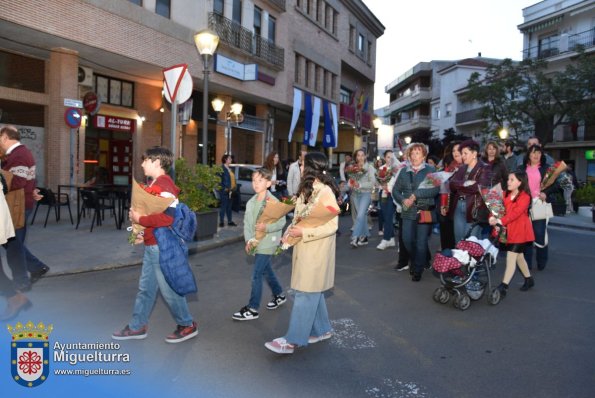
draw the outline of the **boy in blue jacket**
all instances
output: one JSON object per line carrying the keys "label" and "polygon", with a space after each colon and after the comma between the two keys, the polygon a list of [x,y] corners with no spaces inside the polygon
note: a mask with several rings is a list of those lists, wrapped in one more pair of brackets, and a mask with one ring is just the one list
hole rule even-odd
{"label": "boy in blue jacket", "polygon": [[[264,168],[260,168],[252,173],[252,184],[255,194],[247,203],[244,218],[244,236],[246,243],[245,250],[249,255],[254,249],[256,258],[253,272],[251,293],[248,305],[243,307],[231,317],[235,320],[242,321],[259,319],[259,309],[262,293],[263,276],[273,293],[273,298],[267,305],[267,309],[274,310],[286,302],[286,297],[282,294],[283,290],[271,266],[271,258],[280,243],[282,229],[286,223],[285,215],[272,224],[256,223],[267,201],[278,201],[278,199],[267,190],[271,186],[272,172]],[[256,231],[266,232],[266,236],[256,243],[255,236]]]}
{"label": "boy in blue jacket", "polygon": [[198,334],[197,325],[189,311],[188,305],[185,297],[178,294],[168,285],[161,270],[159,259],[159,248],[154,233],[155,228],[171,226],[174,220],[175,209],[178,204],[179,189],[167,173],[170,169],[173,161],[173,155],[169,149],[160,147],[154,147],[147,150],[143,155],[142,167],[145,175],[152,178],[151,185],[145,188],[148,192],[162,197],[175,198],[169,208],[162,213],[153,214],[142,216],[131,207],[129,214],[130,220],[145,227],[144,235],[138,234],[136,244],[144,241],[145,247],[138,292],[135,301],[132,319],[123,329],[112,334],[112,338],[116,340],[143,339],[147,337],[148,320],[155,303],[159,290],[177,324],[176,330],[166,337],[165,341],[169,343],[178,343],[194,337]]}

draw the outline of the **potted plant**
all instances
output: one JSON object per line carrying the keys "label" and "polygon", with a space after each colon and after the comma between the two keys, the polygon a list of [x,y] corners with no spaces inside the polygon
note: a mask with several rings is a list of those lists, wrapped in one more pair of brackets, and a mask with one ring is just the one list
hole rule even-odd
{"label": "potted plant", "polygon": [[582,215],[588,215],[589,210],[595,223],[595,186],[589,183],[586,184],[586,185],[576,190],[575,195],[576,200],[579,206],[579,210],[578,213]]}
{"label": "potted plant", "polygon": [[192,166],[183,158],[175,160],[175,183],[181,190],[179,197],[180,201],[184,203],[197,214],[197,225],[196,240],[203,240],[212,238],[217,233],[217,220],[218,212],[217,207],[218,201],[214,193],[220,187],[222,168],[219,166],[211,166],[200,164]]}
{"label": "potted plant", "polygon": [[557,192],[552,195],[552,210],[554,215],[557,216],[564,216],[566,212],[566,203],[563,194],[559,192]]}

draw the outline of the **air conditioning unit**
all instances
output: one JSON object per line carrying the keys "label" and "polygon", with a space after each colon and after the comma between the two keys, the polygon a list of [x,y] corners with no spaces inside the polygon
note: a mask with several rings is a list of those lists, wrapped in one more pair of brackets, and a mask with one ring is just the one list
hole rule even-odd
{"label": "air conditioning unit", "polygon": [[78,81],[79,85],[90,87],[94,86],[93,85],[93,71],[92,69],[87,67],[79,66],[78,69]]}

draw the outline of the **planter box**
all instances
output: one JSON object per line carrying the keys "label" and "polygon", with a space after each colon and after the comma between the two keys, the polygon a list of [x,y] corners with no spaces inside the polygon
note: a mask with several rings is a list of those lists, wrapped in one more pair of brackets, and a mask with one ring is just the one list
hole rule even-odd
{"label": "planter box", "polygon": [[205,212],[195,213],[197,218],[197,227],[195,239],[197,241],[212,239],[217,232],[218,224],[218,217],[219,209],[214,209]]}
{"label": "planter box", "polygon": [[562,203],[552,203],[552,207],[553,213],[555,216],[565,216],[566,212],[566,204]]}
{"label": "planter box", "polygon": [[591,217],[592,215],[592,210],[591,206],[580,206],[578,209],[578,215],[585,217]]}

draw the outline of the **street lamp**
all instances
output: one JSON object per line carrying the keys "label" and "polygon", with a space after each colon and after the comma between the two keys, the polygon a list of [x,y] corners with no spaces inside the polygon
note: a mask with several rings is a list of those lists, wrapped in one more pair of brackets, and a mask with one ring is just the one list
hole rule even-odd
{"label": "street lamp", "polygon": [[203,99],[203,121],[202,144],[202,164],[207,164],[207,156],[208,122],[208,116],[207,112],[208,108],[208,89],[209,69],[210,61],[216,50],[219,42],[219,36],[215,33],[208,29],[204,29],[194,35],[195,44],[198,51],[202,58],[204,67],[203,72],[204,76]]}
{"label": "street lamp", "polygon": [[498,135],[502,141],[507,139],[509,134],[507,130],[508,129],[502,128],[498,131]]}
{"label": "street lamp", "polygon": [[404,137],[404,141],[408,146],[411,143],[412,139],[412,137],[410,136],[406,136]]}
{"label": "street lamp", "polygon": [[[232,132],[231,123],[232,121],[238,125],[243,122],[244,118],[242,112],[243,106],[240,102],[235,102],[230,106],[231,110],[227,112],[225,117],[226,121],[226,127],[225,134],[227,150],[226,153],[230,155],[232,154]],[[218,114],[224,108],[225,102],[219,98],[215,98],[211,103],[214,109]]]}

